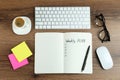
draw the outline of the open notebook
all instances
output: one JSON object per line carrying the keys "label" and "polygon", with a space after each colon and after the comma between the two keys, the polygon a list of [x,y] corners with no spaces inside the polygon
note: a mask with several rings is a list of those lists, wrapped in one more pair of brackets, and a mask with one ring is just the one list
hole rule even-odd
{"label": "open notebook", "polygon": [[[59,33],[48,32],[46,33],[36,33],[35,36],[35,67],[35,74],[45,74],[66,73],[72,73],[72,74],[76,73],[91,74],[93,69],[92,68],[92,37],[91,33],[83,33],[77,32]],[[84,71],[81,71],[82,66],[83,64],[87,49],[90,44],[90,48],[86,63],[86,65]]]}

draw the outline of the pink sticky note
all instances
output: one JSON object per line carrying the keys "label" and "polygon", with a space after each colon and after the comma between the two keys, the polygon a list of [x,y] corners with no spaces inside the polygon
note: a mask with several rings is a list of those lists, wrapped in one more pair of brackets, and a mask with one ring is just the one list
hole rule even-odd
{"label": "pink sticky note", "polygon": [[9,54],[8,57],[10,61],[10,63],[11,63],[14,70],[18,69],[19,68],[28,64],[29,63],[27,59],[23,60],[22,62],[18,62],[15,56],[13,55],[15,54]]}

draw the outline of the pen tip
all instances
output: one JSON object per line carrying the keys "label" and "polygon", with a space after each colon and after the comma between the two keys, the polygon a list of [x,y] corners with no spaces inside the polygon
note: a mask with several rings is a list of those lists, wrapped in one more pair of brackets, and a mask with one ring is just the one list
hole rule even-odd
{"label": "pen tip", "polygon": [[81,69],[81,73],[82,72],[85,70]]}

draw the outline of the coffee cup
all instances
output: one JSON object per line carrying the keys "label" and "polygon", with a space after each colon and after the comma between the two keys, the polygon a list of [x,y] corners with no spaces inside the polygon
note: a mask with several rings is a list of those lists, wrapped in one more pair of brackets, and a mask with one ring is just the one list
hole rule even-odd
{"label": "coffee cup", "polygon": [[15,25],[20,28],[23,27],[24,27],[25,22],[23,18],[19,17],[15,19]]}
{"label": "coffee cup", "polygon": [[31,22],[30,18],[29,18],[25,16],[18,16],[20,17],[16,17],[13,21],[12,24],[13,32],[19,35],[23,35],[28,34],[31,30]]}
{"label": "coffee cup", "polygon": [[26,19],[23,17],[16,17],[14,20],[14,24],[16,28],[21,28],[21,29],[26,27],[27,23],[26,24]]}

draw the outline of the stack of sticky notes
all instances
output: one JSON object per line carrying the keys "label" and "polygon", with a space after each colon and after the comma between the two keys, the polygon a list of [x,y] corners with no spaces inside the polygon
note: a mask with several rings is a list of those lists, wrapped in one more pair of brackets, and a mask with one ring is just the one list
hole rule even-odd
{"label": "stack of sticky notes", "polygon": [[13,48],[11,49],[12,53],[8,55],[8,57],[10,61],[10,63],[11,63],[14,70],[18,69],[19,68],[28,64],[29,63],[27,59],[27,58],[31,56],[32,54],[31,50],[30,50],[25,41],[19,44]]}

